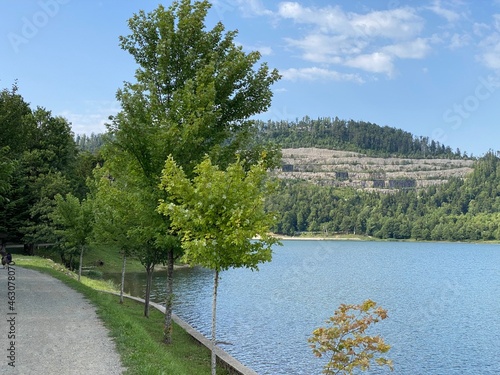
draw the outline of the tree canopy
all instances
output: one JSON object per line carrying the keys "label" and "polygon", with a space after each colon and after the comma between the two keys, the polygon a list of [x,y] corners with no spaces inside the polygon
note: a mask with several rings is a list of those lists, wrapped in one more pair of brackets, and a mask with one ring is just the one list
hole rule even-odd
{"label": "tree canopy", "polygon": [[182,245],[185,251],[183,259],[188,263],[203,266],[220,272],[229,268],[245,267],[257,270],[259,263],[271,260],[271,246],[279,241],[270,235],[269,229],[274,220],[274,214],[265,212],[264,207],[265,196],[271,191],[267,179],[267,173],[263,163],[251,166],[249,171],[245,171],[243,163],[239,160],[229,165],[226,171],[211,163],[208,157],[194,169],[195,176],[191,182],[171,157],[166,162],[161,184],[169,193],[169,200],[161,202],[158,211],[169,216],[172,222],[172,227],[182,235]]}
{"label": "tree canopy", "polygon": [[[236,151],[244,152],[256,144],[249,141],[255,132],[253,116],[266,110],[270,105],[272,96],[271,85],[279,79],[278,72],[259,62],[261,55],[257,52],[246,53],[235,41],[236,31],[226,31],[220,22],[210,29],[205,25],[207,13],[211,5],[208,1],[175,0],[168,8],[160,5],[149,13],[141,11],[131,17],[128,23],[130,34],[120,37],[120,46],[132,56],[137,64],[134,82],[127,82],[116,94],[122,108],[108,126],[110,143],[103,152],[107,167],[114,178],[126,181],[130,189],[140,191],[142,196],[148,199],[148,206],[157,217],[144,224],[142,233],[150,236],[144,242],[167,255],[167,292],[166,333],[165,342],[169,343],[172,279],[175,245],[176,241],[165,241],[170,231],[170,219],[155,212],[158,200],[167,198],[166,191],[159,188],[161,173],[168,155],[172,155],[188,175],[192,174],[195,167],[207,153],[216,164],[223,166],[234,161]],[[269,154],[278,153],[274,148],[268,147]],[[251,149],[246,153],[250,158],[256,153]]]}
{"label": "tree canopy", "polygon": [[212,315],[212,375],[215,375],[216,367],[215,345],[216,341],[216,307],[219,273],[230,268],[245,267],[256,271],[259,263],[271,260],[272,246],[280,241],[270,235],[269,231],[275,216],[265,212],[264,205],[265,197],[270,191],[265,163],[262,161],[246,171],[240,159],[229,165],[226,170],[222,170],[207,157],[194,168],[195,176],[191,181],[170,156],[162,175],[161,185],[169,194],[169,200],[160,203],[158,211],[170,218],[173,230],[179,232],[182,238],[182,246],[185,251],[183,258],[185,262],[205,267],[214,270],[214,285]]}
{"label": "tree canopy", "polygon": [[393,127],[383,126],[368,122],[326,117],[314,119],[307,116],[299,120],[258,121],[260,141],[270,141],[278,143],[284,148],[313,147],[360,152],[370,155],[385,156],[393,155],[416,158],[458,158],[463,157],[460,150],[453,151],[450,147],[423,136],[417,136],[407,131]]}
{"label": "tree canopy", "polygon": [[19,93],[16,83],[9,89],[3,89],[0,93],[0,163],[1,167],[0,198],[0,229],[5,241],[25,244],[27,253],[33,253],[33,244],[53,241],[48,215],[54,207],[54,197],[58,194],[64,195],[72,191],[81,198],[85,195],[85,189],[77,189],[85,186],[85,179],[91,172],[90,168],[78,170],[81,165],[81,159],[75,144],[69,122],[64,118],[52,115],[50,111],[40,107],[32,109]]}

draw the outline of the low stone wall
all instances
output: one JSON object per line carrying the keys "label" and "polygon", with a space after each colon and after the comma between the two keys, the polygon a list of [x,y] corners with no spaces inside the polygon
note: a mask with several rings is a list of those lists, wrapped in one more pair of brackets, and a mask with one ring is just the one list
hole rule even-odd
{"label": "low stone wall", "polygon": [[[215,351],[216,351],[218,365],[228,370],[231,375],[258,375],[255,371],[245,366],[219,347],[216,347]],[[208,339],[195,329],[176,315],[172,314],[173,321],[181,327],[198,342],[211,350],[211,340]],[[165,307],[150,301],[150,305],[157,309],[165,315]],[[144,299],[127,295],[124,295],[124,297],[143,303],[145,303]],[[119,293],[111,293],[114,294],[119,296]]]}

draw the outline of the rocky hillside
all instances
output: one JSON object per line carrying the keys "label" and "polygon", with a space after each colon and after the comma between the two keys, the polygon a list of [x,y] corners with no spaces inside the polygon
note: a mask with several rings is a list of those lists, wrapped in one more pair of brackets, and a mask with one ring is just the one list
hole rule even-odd
{"label": "rocky hillside", "polygon": [[446,183],[450,177],[456,177],[463,178],[472,171],[473,160],[463,159],[426,159],[369,157],[360,153],[313,148],[287,148],[282,150],[283,154],[283,166],[281,171],[276,172],[281,179],[301,179],[320,184],[328,184],[340,187],[345,186],[362,189],[391,191],[395,189],[410,188],[422,188],[432,185]]}

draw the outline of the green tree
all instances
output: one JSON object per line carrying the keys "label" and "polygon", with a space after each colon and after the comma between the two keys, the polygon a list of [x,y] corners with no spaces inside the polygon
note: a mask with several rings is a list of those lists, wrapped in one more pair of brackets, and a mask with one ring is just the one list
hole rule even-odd
{"label": "green tree", "polygon": [[[149,306],[152,278],[154,267],[158,264],[167,262],[166,253],[162,250],[162,246],[157,246],[156,242],[165,241],[164,237],[155,242],[155,233],[150,232],[154,227],[153,223],[161,225],[161,219],[156,212],[156,207],[149,206],[154,199],[144,196],[144,191],[134,189],[135,185],[124,178],[116,179],[104,168],[96,168],[94,172],[94,179],[91,190],[92,194],[94,215],[95,216],[93,238],[96,244],[109,246],[118,250],[122,256],[122,278],[120,296],[120,301],[123,302],[123,290],[127,257],[136,257],[144,267],[147,275],[147,280],[145,298],[144,315],[149,318]],[[175,243],[174,238],[169,236],[170,243],[163,246],[180,248],[179,240]]]}
{"label": "green tree", "polygon": [[[14,169],[14,162],[8,156],[9,150],[9,146],[0,148],[0,204],[4,203],[7,199],[7,195],[10,190],[11,186],[10,182],[12,173]],[[1,228],[0,232],[2,232]]]}
{"label": "green tree", "polygon": [[17,92],[17,85],[11,91],[3,90],[0,94],[0,123],[3,129],[0,135],[1,159],[10,161],[5,172],[9,171],[8,188],[1,194],[4,199],[0,200],[0,225],[2,233],[9,233],[6,237],[9,241],[24,244],[26,253],[33,255],[35,242],[51,242],[48,215],[52,208],[53,197],[58,193],[63,194],[70,192],[72,183],[68,177],[73,168],[76,155],[76,149],[69,123],[64,118],[52,116],[51,112],[41,108],[32,111],[29,106]]}
{"label": "green tree", "polygon": [[[387,318],[387,311],[378,306],[374,301],[366,300],[360,305],[350,305],[342,304],[326,322],[329,326],[316,329],[308,340],[315,356],[320,357],[328,355],[330,359],[323,369],[323,374],[341,374],[352,375],[357,368],[363,371],[370,369],[371,362],[376,354],[386,354],[391,347],[379,336],[370,336],[365,334],[366,330],[372,325]],[[392,372],[393,366],[392,361],[384,357],[379,357],[374,360],[380,366],[388,366]]]}
{"label": "green tree", "polygon": [[120,295],[120,303],[123,303],[124,288],[124,284],[127,256],[132,255],[140,245],[136,238],[130,234],[131,229],[140,224],[139,216],[141,211],[138,205],[138,196],[126,190],[126,185],[122,186],[120,181],[115,181],[113,177],[103,168],[98,167],[94,171],[94,179],[91,184],[91,191],[93,202],[94,219],[93,227],[93,240],[96,244],[108,246],[112,248],[118,249],[122,256],[122,269]]}
{"label": "green tree", "polygon": [[80,281],[82,270],[83,258],[84,250],[88,248],[93,227],[93,214],[92,201],[88,200],[80,200],[69,193],[64,197],[58,193],[55,198],[55,208],[50,216],[56,228],[56,234],[61,237],[63,247],[71,252],[75,252],[79,253],[79,262],[78,281]]}
{"label": "green tree", "polygon": [[23,152],[30,148],[31,141],[31,137],[34,127],[34,122],[30,120],[32,113],[28,103],[24,101],[23,97],[18,92],[18,87],[15,83],[10,90],[4,88],[0,93],[0,148],[9,146],[9,152],[13,160]]}
{"label": "green tree", "polygon": [[[218,22],[210,31],[204,26],[210,2],[183,0],[173,2],[167,10],[161,5],[150,13],[141,11],[129,20],[130,35],[120,37],[121,47],[132,55],[139,66],[135,75],[136,81],[132,83],[127,82],[117,93],[122,109],[109,126],[113,141],[106,155],[114,160],[114,167],[109,169],[117,179],[120,169],[133,170],[136,177],[135,182],[156,205],[158,199],[166,198],[165,192],[158,189],[161,174],[167,155],[172,155],[189,176],[195,167],[207,153],[217,164],[226,165],[232,161],[236,150],[250,158],[256,154],[246,153],[254,125],[253,116],[268,109],[272,96],[271,85],[280,78],[277,70],[270,70],[265,62],[259,65],[260,56],[258,52],[245,53],[234,41],[237,33],[233,31],[225,32],[223,24]],[[168,257],[167,271],[165,329],[165,343],[171,343],[172,279],[175,248],[165,247]],[[170,222],[165,216],[163,222],[151,229],[155,246],[168,246],[168,242],[157,241],[169,232]]]}
{"label": "green tree", "polygon": [[23,241],[27,244],[54,243],[55,239],[50,216],[55,207],[55,201],[54,199],[57,194],[66,194],[71,190],[69,180],[60,172],[50,172],[46,174],[40,174],[37,178],[30,182],[31,186],[30,188],[33,192],[37,192],[37,199],[33,201],[28,210],[29,219],[25,221],[20,229],[23,234]]}
{"label": "green tree", "polygon": [[244,267],[257,271],[259,263],[271,260],[272,245],[279,242],[268,233],[274,221],[274,216],[264,211],[264,201],[271,188],[268,182],[266,168],[262,162],[252,166],[247,173],[240,159],[229,165],[226,171],[220,169],[207,158],[194,169],[196,176],[191,181],[170,156],[166,163],[161,182],[162,186],[170,194],[170,201],[164,201],[158,206],[158,211],[172,219],[172,227],[182,235],[182,246],[185,251],[184,260],[188,263],[202,266],[214,270],[214,282],[212,316],[212,374],[215,375],[216,311],[217,291],[220,272],[229,268]]}

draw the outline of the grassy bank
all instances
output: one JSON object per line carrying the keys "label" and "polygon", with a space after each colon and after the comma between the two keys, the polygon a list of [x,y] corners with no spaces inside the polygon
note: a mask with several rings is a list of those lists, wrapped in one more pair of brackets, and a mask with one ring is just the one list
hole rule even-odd
{"label": "grassy bank", "polygon": [[[124,366],[128,369],[126,374],[158,375],[162,374],[175,375],[210,374],[210,353],[205,347],[201,346],[181,328],[174,324],[173,333],[173,345],[167,347],[162,343],[164,314],[152,308],[149,320],[143,317],[143,305],[134,301],[126,300],[123,305],[119,304],[119,298],[99,290],[113,290],[117,288],[109,282],[83,277],[80,284],[76,279],[76,275],[53,261],[36,257],[17,256],[15,260],[18,266],[34,269],[48,274],[63,281],[67,285],[81,293],[96,306],[98,314],[108,329],[115,342]],[[219,370],[218,374],[228,374],[223,370]]]}

